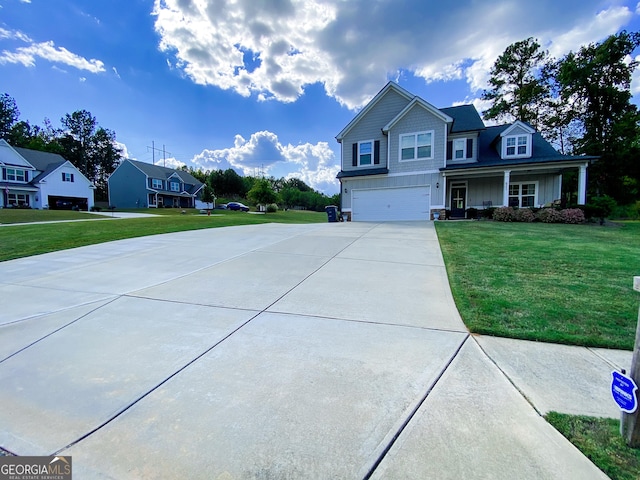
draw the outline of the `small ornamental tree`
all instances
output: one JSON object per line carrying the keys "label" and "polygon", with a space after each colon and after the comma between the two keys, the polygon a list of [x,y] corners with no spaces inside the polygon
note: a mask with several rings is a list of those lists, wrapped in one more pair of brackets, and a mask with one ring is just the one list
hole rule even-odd
{"label": "small ornamental tree", "polygon": [[266,179],[263,178],[256,181],[251,189],[248,193],[247,196],[250,201],[257,205],[268,205],[277,202],[277,194],[273,189],[270,182]]}
{"label": "small ornamental tree", "polygon": [[208,206],[214,202],[214,193],[210,186],[206,184],[205,184],[202,191],[201,196],[202,203],[203,202],[207,204],[207,206]]}

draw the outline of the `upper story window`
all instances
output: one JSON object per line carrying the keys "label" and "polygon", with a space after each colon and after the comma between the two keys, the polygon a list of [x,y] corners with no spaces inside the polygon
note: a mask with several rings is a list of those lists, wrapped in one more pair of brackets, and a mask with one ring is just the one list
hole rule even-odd
{"label": "upper story window", "polygon": [[367,165],[371,165],[373,162],[373,141],[368,141],[366,142],[360,142],[358,145],[359,150],[358,153],[358,165],[362,166]]}
{"label": "upper story window", "polygon": [[170,184],[170,190],[174,192],[179,192],[180,190],[180,184],[177,182],[173,182],[173,180]]}
{"label": "upper story window", "polygon": [[446,159],[456,161],[472,159],[473,158],[474,140],[473,138],[456,138],[458,139],[448,140],[447,143]]}
{"label": "upper story window", "polygon": [[27,177],[26,178],[26,174],[25,170],[21,169],[11,168],[6,168],[5,171],[6,180],[10,181],[14,181],[25,182]]}
{"label": "upper story window", "polygon": [[62,181],[65,182],[74,182],[74,174],[72,173],[62,172]]}
{"label": "upper story window", "polygon": [[163,184],[162,180],[158,179],[152,179],[152,188],[157,189],[161,189],[163,188]]}
{"label": "upper story window", "polygon": [[368,140],[352,144],[352,166],[355,167],[376,165],[380,164],[380,140]]}
{"label": "upper story window", "polygon": [[433,131],[400,135],[400,161],[409,161],[414,160],[429,159],[433,158]]}
{"label": "upper story window", "polygon": [[467,143],[466,139],[457,139],[453,141],[453,159],[466,159],[466,149]]}
{"label": "upper story window", "polygon": [[526,157],[531,156],[531,136],[526,134],[524,135],[520,135],[506,136],[503,140],[504,144],[503,157]]}

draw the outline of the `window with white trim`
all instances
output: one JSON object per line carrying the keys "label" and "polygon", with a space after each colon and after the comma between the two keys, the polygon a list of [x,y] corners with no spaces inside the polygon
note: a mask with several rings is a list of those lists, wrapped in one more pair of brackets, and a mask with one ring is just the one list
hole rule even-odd
{"label": "window with white trim", "polygon": [[400,161],[407,161],[427,159],[433,158],[433,131],[422,132],[400,135]]}
{"label": "window with white trim", "polygon": [[152,179],[152,188],[157,189],[161,189],[163,188],[163,184],[162,180],[156,179]]}
{"label": "window with white trim", "polygon": [[358,142],[358,165],[361,166],[369,165],[373,164],[373,153],[374,155],[373,149],[374,141],[367,141],[363,142]]}
{"label": "window with white trim", "polygon": [[180,186],[179,182],[173,182],[173,180],[170,184],[170,190],[174,192],[179,192],[180,190]]}
{"label": "window with white trim", "polygon": [[510,183],[509,188],[509,206],[514,207],[534,207],[537,203],[537,182],[531,183]]}
{"label": "window with white trim", "polygon": [[531,155],[531,135],[514,135],[512,136],[507,136],[502,140],[505,142],[504,155],[506,157],[526,157]]}
{"label": "window with white trim", "polygon": [[25,170],[12,168],[6,168],[6,180],[11,181],[18,181],[22,182],[26,181]]}
{"label": "window with white trim", "polygon": [[62,172],[62,181],[65,182],[74,182],[74,176],[72,173]]}
{"label": "window with white trim", "polygon": [[467,155],[466,156],[467,139],[466,138],[462,139],[455,139],[453,142],[453,159],[457,160],[460,159],[465,159]]}
{"label": "window with white trim", "polygon": [[28,205],[29,205],[28,200],[28,195],[24,194],[8,193],[7,196],[7,200],[9,205],[19,206]]}

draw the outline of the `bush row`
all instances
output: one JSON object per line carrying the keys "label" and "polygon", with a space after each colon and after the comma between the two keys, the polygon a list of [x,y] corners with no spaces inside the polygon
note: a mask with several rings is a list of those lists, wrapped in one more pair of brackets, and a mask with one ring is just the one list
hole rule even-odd
{"label": "bush row", "polygon": [[533,222],[538,221],[546,223],[556,223],[577,224],[584,223],[586,219],[583,209],[577,208],[569,208],[561,210],[553,208],[543,208],[535,211],[530,208],[499,207],[494,209],[492,218],[497,221],[510,222]]}

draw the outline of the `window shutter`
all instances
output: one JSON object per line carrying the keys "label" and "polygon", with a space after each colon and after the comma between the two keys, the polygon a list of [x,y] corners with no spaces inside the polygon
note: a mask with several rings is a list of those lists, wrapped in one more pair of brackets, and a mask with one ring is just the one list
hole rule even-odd
{"label": "window shutter", "polygon": [[65,180],[65,176],[64,172],[61,172],[62,181],[64,182]]}
{"label": "window shutter", "polygon": [[358,145],[357,143],[353,143],[352,148],[352,166],[356,167],[358,164],[357,158],[358,150]]}
{"label": "window shutter", "polygon": [[25,170],[24,174],[25,182],[29,182],[29,171]]}
{"label": "window shutter", "polygon": [[467,141],[466,158],[472,158],[473,156],[473,140],[472,138],[468,138]]}
{"label": "window shutter", "polygon": [[2,170],[3,180],[6,180],[7,179],[7,175],[6,168],[3,168]]}
{"label": "window shutter", "polygon": [[374,164],[380,164],[380,142],[381,141],[378,140],[374,141]]}
{"label": "window shutter", "polygon": [[74,174],[72,173],[70,177],[71,182],[74,182]]}
{"label": "window shutter", "polygon": [[447,142],[447,147],[446,158],[447,160],[451,160],[452,158],[452,143],[454,143],[450,140],[448,141]]}

